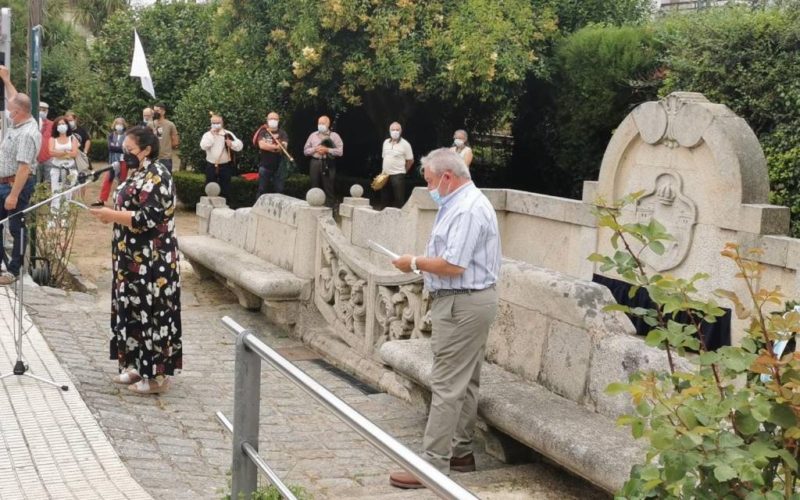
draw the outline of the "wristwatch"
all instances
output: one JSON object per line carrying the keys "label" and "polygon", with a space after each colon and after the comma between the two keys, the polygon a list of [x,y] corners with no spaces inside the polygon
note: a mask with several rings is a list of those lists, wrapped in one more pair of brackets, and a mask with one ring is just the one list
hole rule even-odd
{"label": "wristwatch", "polygon": [[418,257],[414,256],[411,261],[410,266],[412,271],[414,272],[418,272],[419,270],[417,266],[417,258]]}

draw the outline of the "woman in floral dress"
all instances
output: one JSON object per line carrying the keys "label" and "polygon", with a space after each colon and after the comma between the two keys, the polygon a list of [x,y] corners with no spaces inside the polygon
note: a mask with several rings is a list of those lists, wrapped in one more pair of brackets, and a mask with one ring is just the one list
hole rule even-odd
{"label": "woman in floral dress", "polygon": [[128,178],[114,193],[114,207],[93,208],[89,211],[103,223],[113,223],[112,259],[113,267],[111,331],[113,335],[110,345],[111,359],[118,360],[120,373],[113,382],[128,385],[129,390],[144,394],[165,392],[169,385],[169,377],[179,372],[182,367],[179,258],[174,222],[175,192],[171,173],[157,160],[159,142],[150,128],[135,127],[128,130],[123,143],[124,159],[128,168]]}

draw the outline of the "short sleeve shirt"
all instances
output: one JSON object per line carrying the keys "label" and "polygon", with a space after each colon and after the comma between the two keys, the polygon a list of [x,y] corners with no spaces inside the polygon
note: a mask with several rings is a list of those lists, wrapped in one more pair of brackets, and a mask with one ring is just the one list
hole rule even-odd
{"label": "short sleeve shirt", "polygon": [[[270,170],[274,170],[278,167],[282,154],[281,152],[277,152],[267,151],[259,149],[259,166],[264,167]],[[257,137],[257,141],[264,140],[270,144],[274,144],[274,140],[272,136],[266,129],[262,127],[259,132]],[[288,143],[288,135],[284,130],[279,128],[278,131],[272,133],[283,143]]]}
{"label": "short sleeve shirt", "polygon": [[402,136],[398,142],[394,142],[390,139],[384,141],[382,150],[383,166],[383,173],[391,175],[402,174],[406,174],[406,161],[414,159],[412,147]]}
{"label": "short sleeve shirt", "polygon": [[172,121],[165,119],[161,119],[156,122],[154,120],[152,127],[156,136],[159,140],[159,159],[171,159],[173,153],[172,140],[173,135],[177,134],[177,129]]}
{"label": "short sleeve shirt", "polygon": [[80,150],[84,150],[84,145],[85,147],[86,142],[90,140],[90,137],[88,133],[85,129],[81,127],[77,127],[73,134],[78,141],[78,146]]}
{"label": "short sleeve shirt", "polygon": [[32,118],[20,124],[8,127],[5,139],[0,146],[0,177],[7,177],[16,175],[20,163],[25,163],[34,171],[37,164],[36,159],[41,147],[41,133],[38,125],[35,119]]}

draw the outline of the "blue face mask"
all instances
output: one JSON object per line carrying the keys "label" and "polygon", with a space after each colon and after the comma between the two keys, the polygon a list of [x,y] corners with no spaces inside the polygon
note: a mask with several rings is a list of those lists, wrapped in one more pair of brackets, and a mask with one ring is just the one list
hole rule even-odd
{"label": "blue face mask", "polygon": [[442,178],[436,188],[437,189],[431,190],[430,189],[429,194],[435,203],[440,207],[443,203],[443,196],[440,194],[439,189],[443,180],[443,178]]}

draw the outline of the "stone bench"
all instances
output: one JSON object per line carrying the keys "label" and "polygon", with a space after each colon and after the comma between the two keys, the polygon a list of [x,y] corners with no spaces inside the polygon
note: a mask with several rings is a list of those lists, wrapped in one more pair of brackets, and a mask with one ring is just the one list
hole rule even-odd
{"label": "stone bench", "polygon": [[[645,460],[645,450],[642,444],[634,441],[628,428],[619,428],[611,418],[592,411],[584,406],[556,394],[541,385],[527,381],[495,364],[486,362],[482,366],[479,402],[479,414],[487,424],[547,457],[565,468],[610,492],[618,491],[628,478],[632,466]],[[428,338],[385,342],[380,348],[381,358],[396,371],[429,390],[433,356]]]}
{"label": "stone bench", "polygon": [[183,236],[180,241],[180,249],[196,270],[203,277],[214,276],[224,283],[237,297],[242,307],[259,311],[262,307],[270,318],[281,324],[294,324],[293,304],[311,299],[312,280],[297,277],[291,272],[258,257],[235,245],[209,235]]}

